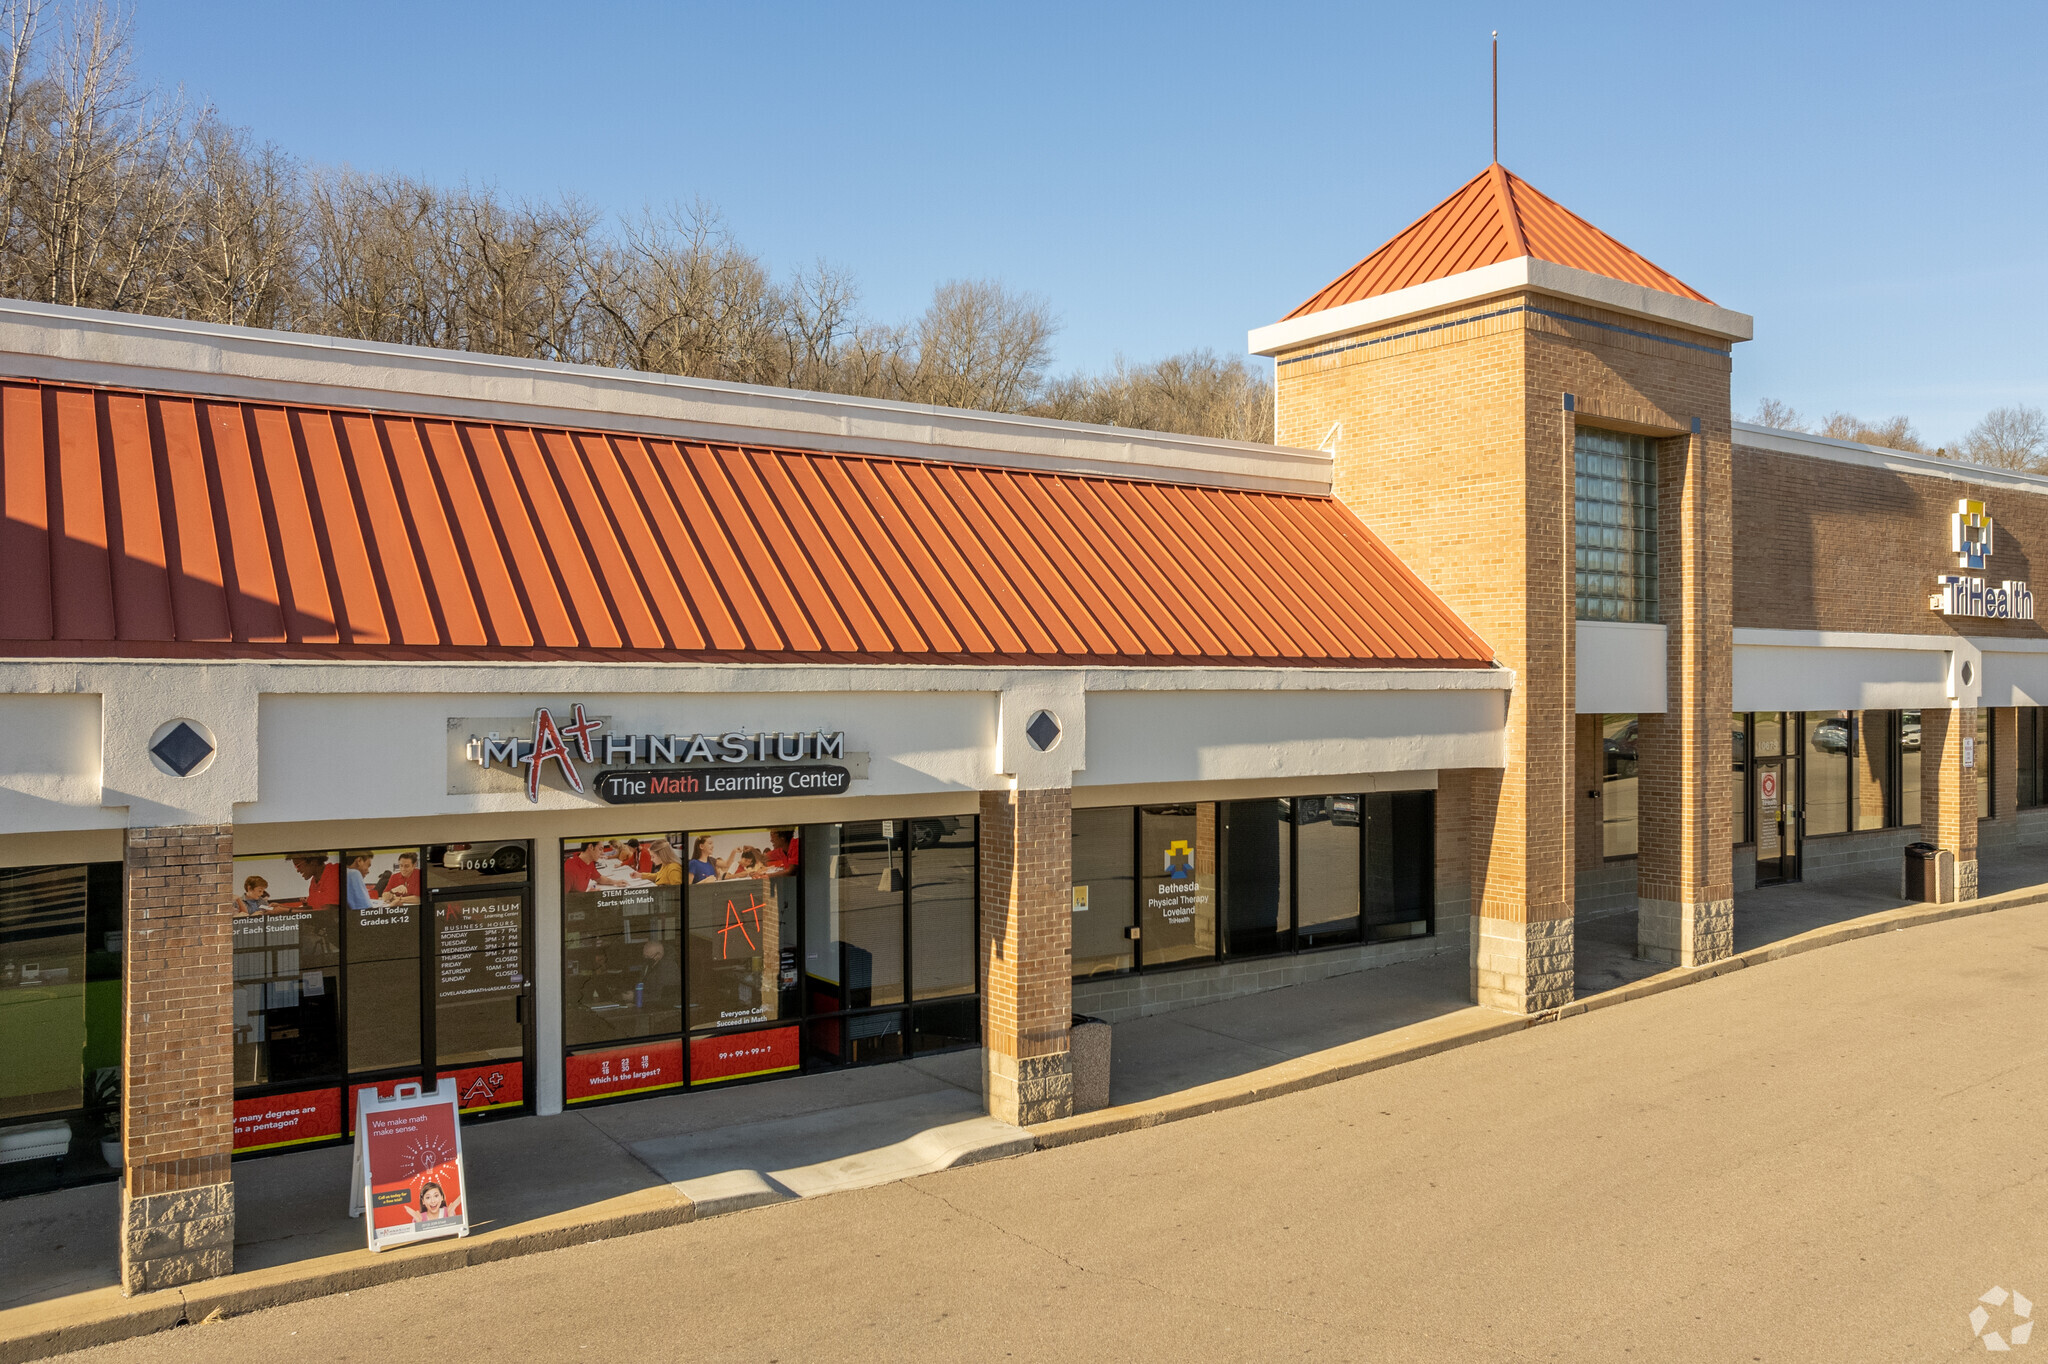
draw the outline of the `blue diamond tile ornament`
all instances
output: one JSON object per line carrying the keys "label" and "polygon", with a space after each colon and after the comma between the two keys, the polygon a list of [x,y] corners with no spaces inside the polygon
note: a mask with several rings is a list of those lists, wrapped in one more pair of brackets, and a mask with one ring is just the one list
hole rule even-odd
{"label": "blue diamond tile ornament", "polygon": [[1059,721],[1049,710],[1039,710],[1025,726],[1025,735],[1035,749],[1042,752],[1050,750],[1058,741],[1063,731]]}
{"label": "blue diamond tile ornament", "polygon": [[214,746],[187,723],[182,721],[150,750],[157,757],[179,777],[187,776],[214,751]]}

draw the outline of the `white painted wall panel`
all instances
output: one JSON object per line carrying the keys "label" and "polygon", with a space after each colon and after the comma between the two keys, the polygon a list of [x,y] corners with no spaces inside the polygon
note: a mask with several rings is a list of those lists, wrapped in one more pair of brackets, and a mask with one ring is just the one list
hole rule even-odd
{"label": "white painted wall panel", "polygon": [[124,810],[101,808],[101,699],[94,694],[0,694],[0,830],[10,833],[121,827],[127,822]]}
{"label": "white painted wall panel", "polygon": [[1503,766],[1503,724],[1506,693],[1492,691],[1384,692],[1230,692],[1090,693],[1088,700],[1089,743],[1086,769],[1075,774],[1075,785],[1244,780],[1286,777]]}
{"label": "white painted wall panel", "polygon": [[1947,652],[1937,649],[1802,647],[1744,644],[1738,641],[1734,651],[1734,710],[1912,709],[1949,704],[1946,691]]}
{"label": "white painted wall panel", "polygon": [[[237,811],[238,821],[271,823],[535,809],[522,795],[448,795],[444,736],[449,716],[528,714],[544,703],[564,715],[572,701],[581,701],[590,715],[609,716],[613,732],[844,731],[848,751],[871,753],[870,780],[855,783],[853,795],[894,795],[977,790],[989,783],[988,760],[994,746],[996,697],[971,693],[723,694],[682,696],[328,695],[266,695],[260,700],[259,799]],[[543,789],[540,808],[608,808],[594,797]]]}
{"label": "white painted wall panel", "polygon": [[1667,707],[1667,627],[1661,624],[1576,621],[1575,665],[1576,709],[1579,713],[1663,713]]}

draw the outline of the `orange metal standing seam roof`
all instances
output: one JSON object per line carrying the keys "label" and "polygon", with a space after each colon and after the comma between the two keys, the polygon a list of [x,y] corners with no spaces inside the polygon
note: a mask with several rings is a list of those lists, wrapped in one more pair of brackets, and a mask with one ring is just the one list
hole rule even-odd
{"label": "orange metal standing seam roof", "polygon": [[666,440],[620,434],[24,382],[0,382],[0,656],[1184,665],[1489,666],[1493,652],[1338,501],[1326,498],[910,459]]}
{"label": "orange metal standing seam roof", "polygon": [[1495,163],[1485,169],[1431,211],[1285,316],[1287,320],[1521,257],[1528,256],[1702,302],[1712,301]]}

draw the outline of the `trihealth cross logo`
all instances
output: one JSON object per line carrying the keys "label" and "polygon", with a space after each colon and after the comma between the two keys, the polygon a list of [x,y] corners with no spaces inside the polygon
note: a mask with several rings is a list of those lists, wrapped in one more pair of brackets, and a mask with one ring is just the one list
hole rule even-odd
{"label": "trihealth cross logo", "polygon": [[1170,880],[1179,881],[1194,879],[1193,852],[1187,840],[1174,840],[1166,848],[1164,869]]}
{"label": "trihealth cross logo", "polygon": [[[1987,1351],[2004,1352],[2014,1346],[2028,1343],[2031,1332],[2031,1301],[2016,1291],[2009,1293],[2001,1287],[1995,1286],[1982,1295],[1968,1317],[1975,1336],[1983,1342]],[[2016,1324],[2008,1323],[2003,1331],[1996,1329],[1987,1330],[1993,1321],[1986,1305],[1992,1308],[2009,1307],[2009,1317]]]}
{"label": "trihealth cross logo", "polygon": [[[2033,597],[2026,581],[2007,580],[1994,586],[1982,578],[1949,573],[1937,577],[1937,592],[1930,597],[1930,607],[1944,615],[2015,619],[2034,619]],[[1981,500],[1959,499],[1951,520],[1951,549],[1960,568],[1982,570],[1994,551],[1994,525]]]}
{"label": "trihealth cross logo", "polygon": [[1993,549],[1993,523],[1980,500],[1960,499],[1957,512],[1952,514],[1952,551],[1958,555],[1958,567],[1982,570]]}

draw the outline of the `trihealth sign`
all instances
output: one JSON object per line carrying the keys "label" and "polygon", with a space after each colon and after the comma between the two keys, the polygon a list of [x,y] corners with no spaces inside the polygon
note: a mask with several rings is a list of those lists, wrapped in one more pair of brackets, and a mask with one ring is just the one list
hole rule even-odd
{"label": "trihealth sign", "polygon": [[[2026,581],[2007,580],[1994,585],[1982,578],[1957,574],[1942,574],[1936,579],[1937,590],[1929,599],[1930,608],[1946,615],[2006,619],[2034,619],[2034,599]],[[1994,550],[1994,526],[1981,501],[1960,498],[1951,519],[1951,551],[1956,554],[1959,568],[1982,569]]]}

